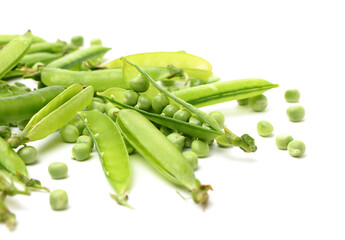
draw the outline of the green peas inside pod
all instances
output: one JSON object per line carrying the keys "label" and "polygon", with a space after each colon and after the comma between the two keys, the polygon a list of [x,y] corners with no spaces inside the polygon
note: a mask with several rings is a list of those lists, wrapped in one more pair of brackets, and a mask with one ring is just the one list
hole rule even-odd
{"label": "green peas inside pod", "polygon": [[11,129],[7,126],[0,126],[0,137],[1,137],[6,140],[10,138],[12,135]]}
{"label": "green peas inside pod", "polygon": [[205,141],[197,139],[193,141],[191,146],[191,150],[199,156],[197,157],[206,157],[209,153],[209,144]]}
{"label": "green peas inside pod", "polygon": [[140,95],[138,99],[137,106],[138,106],[140,110],[141,109],[145,111],[150,111],[151,109],[152,103],[151,105],[151,100],[147,95],[143,94],[141,95]]}
{"label": "green peas inside pod", "polygon": [[130,80],[129,79],[129,84],[132,89],[137,92],[144,92],[148,90],[149,86],[149,82],[143,77],[139,76],[139,77],[134,78]]}
{"label": "green peas inside pod", "polygon": [[26,165],[32,164],[36,162],[37,160],[37,151],[35,147],[31,146],[26,146],[21,148],[20,148],[17,153],[22,159]]}
{"label": "green peas inside pod", "polygon": [[286,90],[286,91],[284,95],[286,102],[293,103],[295,103],[299,101],[300,97],[300,92],[296,89],[290,89]]}
{"label": "green peas inside pod", "polygon": [[191,125],[192,124],[199,126],[202,126],[203,122],[202,121],[198,116],[194,115],[190,117],[188,121]]}
{"label": "green peas inside pod", "polygon": [[73,119],[68,123],[74,126],[78,129],[79,133],[79,134],[83,134],[82,133],[84,129],[85,128],[83,123],[81,119],[79,118],[75,118]]}
{"label": "green peas inside pod", "polygon": [[95,111],[104,112],[105,107],[103,101],[102,103],[98,101],[92,101],[92,102],[87,108],[87,110],[91,111]]}
{"label": "green peas inside pod", "polygon": [[166,136],[167,136],[173,132],[173,130],[165,126],[160,126],[160,131]]}
{"label": "green peas inside pod", "polygon": [[61,189],[58,189],[51,192],[49,200],[50,202],[51,208],[54,210],[63,210],[67,209],[68,205],[68,197],[67,192]]}
{"label": "green peas inside pod", "polygon": [[91,136],[91,135],[88,130],[89,129],[85,128],[84,129],[82,133],[82,135]]}
{"label": "green peas inside pod", "polygon": [[162,94],[159,94],[154,97],[153,96],[152,103],[152,108],[155,113],[159,113],[160,114],[165,107],[170,103],[170,101],[168,97]]}
{"label": "green peas inside pod", "polygon": [[195,152],[191,151],[185,151],[187,152],[183,152],[183,155],[187,161],[192,167],[193,170],[196,170],[198,166],[198,156]]}
{"label": "green peas inside pod", "polygon": [[136,92],[132,90],[127,90],[124,95],[124,104],[132,106],[135,106],[137,103],[139,96],[140,95]]}
{"label": "green peas inside pod", "polygon": [[269,136],[273,131],[273,127],[272,124],[267,121],[263,120],[262,120],[257,123],[257,131],[260,136],[265,137]]}
{"label": "green peas inside pod", "polygon": [[249,99],[249,104],[252,110],[254,110],[256,112],[260,112],[264,111],[267,107],[268,103],[266,96],[265,97],[262,93],[261,95],[255,96]]}
{"label": "green peas inside pod", "polygon": [[290,155],[294,157],[300,157],[305,153],[306,147],[304,143],[300,140],[294,140],[288,143],[287,149]]}
{"label": "green peas inside pod", "polygon": [[192,143],[195,139],[193,137],[189,136],[185,136],[185,143],[184,147],[187,148],[191,148],[191,145]]}
{"label": "green peas inside pod", "polygon": [[219,126],[222,128],[225,122],[225,118],[224,114],[218,111],[214,111],[210,113],[209,112],[209,116],[216,120]]}
{"label": "green peas inside pod", "polygon": [[299,122],[303,120],[305,116],[305,110],[303,106],[299,105],[294,105],[296,106],[290,106],[287,110],[287,115],[290,121],[295,122]]}
{"label": "green peas inside pod", "polygon": [[77,140],[79,136],[79,132],[78,128],[73,125],[69,124],[67,124],[59,132],[61,137],[64,142],[69,143],[75,143]]}
{"label": "green peas inside pod", "polygon": [[119,111],[121,110],[116,107],[114,107],[110,109],[107,113],[108,117],[112,119],[114,121],[116,121],[117,116]]}
{"label": "green peas inside pod", "polygon": [[176,105],[174,104],[170,104],[165,107],[164,108],[162,112],[162,114],[163,114],[167,117],[173,117],[173,116],[180,108]]}
{"label": "green peas inside pod", "polygon": [[92,137],[85,135],[81,135],[83,136],[79,136],[77,140],[77,143],[85,143],[89,144],[90,148],[93,149],[94,145],[94,143]]}
{"label": "green peas inside pod", "polygon": [[71,39],[71,43],[76,46],[83,46],[84,42],[84,40],[83,36],[77,35],[79,36],[73,36]]}
{"label": "green peas inside pod", "polygon": [[191,113],[187,110],[185,109],[181,109],[177,111],[173,116],[173,118],[181,121],[187,122],[191,116]]}
{"label": "green peas inside pod", "polygon": [[78,143],[74,145],[72,149],[72,154],[75,160],[82,161],[87,160],[90,156],[92,150],[89,144],[85,143]]}
{"label": "green peas inside pod", "polygon": [[66,164],[62,162],[52,162],[48,167],[48,171],[51,177],[51,178],[56,179],[62,179],[67,177],[68,173],[68,168]]}
{"label": "green peas inside pod", "polygon": [[113,103],[109,102],[107,102],[104,106],[105,111],[107,114],[109,110],[115,107],[116,107]]}
{"label": "green peas inside pod", "polygon": [[174,132],[172,133],[167,136],[168,140],[174,144],[180,151],[182,151],[185,143],[185,137],[180,134],[176,132]]}
{"label": "green peas inside pod", "polygon": [[293,141],[293,137],[291,135],[284,133],[280,134],[276,137],[276,147],[277,145],[278,149],[283,150],[287,150],[287,147],[290,142]]}

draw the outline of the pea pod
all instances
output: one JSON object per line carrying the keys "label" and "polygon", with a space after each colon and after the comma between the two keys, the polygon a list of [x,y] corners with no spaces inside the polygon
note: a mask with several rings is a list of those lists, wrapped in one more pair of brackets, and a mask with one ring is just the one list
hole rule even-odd
{"label": "pea pod", "polygon": [[278,84],[274,84],[262,79],[244,79],[228,81],[222,81],[220,82],[197,86],[192,88],[188,88],[172,92],[174,95],[193,105],[197,107],[202,107],[224,102],[234,100],[252,97],[261,94],[266,91],[273,88],[278,87]]}
{"label": "pea pod", "polygon": [[213,189],[208,185],[201,185],[199,181],[195,178],[193,170],[191,166],[185,159],[180,151],[167,139],[165,135],[161,132],[146,118],[138,112],[128,109],[124,109],[119,112],[116,122],[122,133],[127,140],[135,149],[139,154],[155,167],[156,170],[169,180],[178,185],[187,188],[191,193],[194,201],[199,204],[206,204],[208,197],[208,190]]}
{"label": "pea pod", "polygon": [[42,52],[57,53],[59,53],[63,52],[67,44],[67,43],[62,41],[59,41],[55,42],[45,42],[33,43],[27,52],[28,54]]}
{"label": "pea pod", "polygon": [[20,62],[21,64],[25,64],[28,67],[32,67],[35,63],[39,62],[42,63],[47,64],[63,56],[63,54],[61,53],[53,53],[44,52],[40,52],[36,53],[26,54]]}
{"label": "pea pod", "polygon": [[52,87],[48,87],[23,94],[14,96],[4,97],[0,98],[0,122],[15,122],[29,119],[50,101],[64,90],[66,88],[59,86],[54,86]]}
{"label": "pea pod", "polygon": [[24,34],[24,35],[12,40],[12,41],[7,44],[4,48],[0,50],[0,79],[8,72],[17,65],[17,64],[24,56],[26,52],[29,48],[31,44],[33,37],[31,30]]}
{"label": "pea pod", "polygon": [[[17,34],[11,35],[2,34],[1,36],[0,34],[0,46],[4,45],[17,38],[21,36],[22,35],[15,35]],[[37,36],[33,36],[33,38],[32,42],[35,43],[41,42],[45,42],[45,40]]]}
{"label": "pea pod", "polygon": [[128,189],[130,184],[130,174],[129,157],[124,140],[117,126],[112,120],[102,113],[95,111],[84,111],[79,113],[79,115],[83,121],[85,126],[91,134],[93,139],[101,161],[104,172],[109,182],[117,194],[111,196],[120,204],[131,208],[126,201]]}

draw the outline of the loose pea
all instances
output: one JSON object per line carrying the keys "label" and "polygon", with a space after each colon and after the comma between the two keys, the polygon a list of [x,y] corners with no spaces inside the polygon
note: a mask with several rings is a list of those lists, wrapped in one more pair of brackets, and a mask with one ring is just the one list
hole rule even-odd
{"label": "loose pea", "polygon": [[67,192],[61,189],[58,189],[51,192],[50,197],[50,204],[52,209],[55,210],[63,210],[67,208],[68,206],[68,197]]}
{"label": "loose pea", "polygon": [[167,96],[160,94],[159,94],[154,97],[153,96],[152,103],[152,108],[155,113],[161,113],[162,111],[170,102],[169,98]]}
{"label": "loose pea", "polygon": [[78,137],[79,137],[79,132],[78,128],[73,125],[69,124],[67,124],[61,129],[59,133],[62,138],[64,142],[70,143],[74,143],[76,142]]}
{"label": "loose pea", "polygon": [[183,155],[190,165],[192,166],[193,170],[196,170],[198,165],[198,156],[195,152],[191,151],[187,151],[182,153],[184,154]]}
{"label": "loose pea", "polygon": [[262,120],[257,123],[257,131],[260,136],[264,137],[268,136],[273,132],[273,128],[272,124],[267,121],[263,120]]}
{"label": "loose pea", "polygon": [[191,149],[194,152],[199,156],[197,157],[206,157],[208,155],[209,151],[209,144],[206,142],[202,140],[197,139],[192,142]]}
{"label": "loose pea", "polygon": [[180,88],[176,86],[169,86],[167,89],[167,91],[172,92],[180,90]]}
{"label": "loose pea", "polygon": [[276,145],[279,149],[284,150],[286,150],[288,145],[292,140],[293,142],[293,137],[291,135],[283,133],[284,134],[279,134],[276,138]]}
{"label": "loose pea", "polygon": [[245,106],[249,104],[249,98],[245,98],[243,99],[239,99],[237,100],[238,104],[238,105],[243,106]]}
{"label": "loose pea", "polygon": [[185,109],[181,109],[177,111],[173,116],[173,118],[181,121],[187,122],[191,116],[191,113],[187,110]]}
{"label": "loose pea", "polygon": [[286,102],[293,103],[295,103],[299,101],[300,97],[300,92],[296,89],[290,89],[286,90],[286,91],[284,95]]}
{"label": "loose pea", "polygon": [[254,110],[256,112],[260,112],[264,111],[267,107],[267,98],[262,93],[261,95],[255,96],[249,99],[249,104],[253,111]]}
{"label": "loose pea", "polygon": [[167,105],[163,110],[162,113],[167,117],[173,117],[174,114],[180,109],[177,105],[173,104],[171,104]]}
{"label": "loose pea", "polygon": [[98,101],[92,101],[92,102],[87,108],[87,110],[95,111],[104,112],[104,105],[103,101],[102,103]]}
{"label": "loose pea", "polygon": [[74,145],[72,149],[72,154],[75,160],[82,161],[83,161],[89,158],[90,157],[91,149],[90,145],[86,143],[78,143]]}
{"label": "loose pea", "polygon": [[150,111],[151,109],[152,103],[151,105],[151,100],[147,95],[143,94],[141,95],[140,95],[138,99],[137,106],[138,106],[140,110],[141,109],[145,111]]}
{"label": "loose pea", "polygon": [[79,133],[79,134],[83,134],[82,133],[84,129],[85,128],[83,123],[81,119],[79,118],[75,118],[73,119],[68,123],[74,126],[78,129]]}
{"label": "loose pea", "polygon": [[89,145],[91,148],[92,150],[94,146],[94,143],[92,137],[86,135],[82,135],[78,137],[77,142],[78,143],[85,143],[89,144]]}
{"label": "loose pea", "polygon": [[21,148],[20,148],[17,153],[22,159],[26,165],[32,164],[36,162],[37,160],[37,151],[35,147],[31,146],[26,146]]}
{"label": "loose pea", "polygon": [[115,107],[116,107],[113,103],[109,102],[107,102],[104,106],[105,111],[107,114],[109,110]]}
{"label": "loose pea", "polygon": [[174,132],[170,134],[167,137],[178,149],[182,151],[185,143],[185,137],[180,134],[176,132]]}
{"label": "loose pea", "polygon": [[110,109],[107,113],[108,117],[112,119],[114,121],[116,121],[117,115],[120,110],[121,109],[116,108],[118,107],[114,107]]}
{"label": "loose pea", "polygon": [[287,110],[287,115],[290,121],[294,122],[298,122],[303,120],[305,115],[305,108],[300,105],[293,105],[295,106],[290,106]]}
{"label": "loose pea", "polygon": [[198,116],[194,115],[190,117],[188,121],[190,124],[195,124],[193,125],[201,126],[203,124],[202,121]]}
{"label": "loose pea", "polygon": [[148,80],[143,77],[139,76],[139,77],[134,78],[130,80],[129,79],[129,84],[132,89],[137,92],[143,92],[147,91],[149,87],[149,83]]}
{"label": "loose pea", "polygon": [[62,179],[67,177],[68,172],[68,168],[66,164],[62,162],[52,162],[48,167],[48,171],[50,175],[53,179]]}
{"label": "loose pea", "polygon": [[74,45],[79,46],[83,46],[84,42],[84,40],[83,36],[77,35],[79,36],[73,36],[71,39],[71,43]]}
{"label": "loose pea", "polygon": [[131,106],[135,106],[137,103],[139,95],[138,93],[133,91],[134,90],[127,90],[125,93],[124,100],[124,104],[130,105]]}
{"label": "loose pea", "polygon": [[12,134],[11,129],[7,126],[0,126],[0,137],[1,137],[6,140],[10,138]]}
{"label": "loose pea", "polygon": [[215,119],[220,127],[222,128],[224,124],[225,120],[225,118],[224,114],[218,111],[214,111],[210,113],[209,112],[209,116]]}
{"label": "loose pea", "polygon": [[298,157],[302,156],[305,152],[306,148],[305,144],[300,140],[293,140],[288,144],[287,149],[290,155],[294,157]]}
{"label": "loose pea", "polygon": [[90,45],[93,46],[102,46],[102,40],[100,38],[97,38],[93,39],[90,41]]}

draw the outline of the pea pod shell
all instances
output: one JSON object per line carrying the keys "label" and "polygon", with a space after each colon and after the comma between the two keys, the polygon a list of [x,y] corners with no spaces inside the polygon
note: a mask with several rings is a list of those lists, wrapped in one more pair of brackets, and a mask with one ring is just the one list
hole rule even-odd
{"label": "pea pod shell", "polygon": [[28,65],[26,66],[28,67],[32,67],[35,63],[39,62],[42,63],[47,64],[63,56],[63,54],[61,53],[52,53],[44,52],[40,52],[38,53],[33,53],[25,55],[21,61],[19,62],[22,64]]}
{"label": "pea pod shell", "polygon": [[10,41],[4,48],[0,50],[0,79],[8,72],[20,62],[20,61],[24,56],[26,52],[29,48],[31,44],[33,37],[32,33],[29,30],[28,32],[24,34],[24,35]]}
{"label": "pea pod shell", "polygon": [[130,184],[130,172],[129,157],[125,143],[120,131],[115,123],[107,116],[97,111],[86,111],[78,113],[83,121],[85,126],[89,131],[93,139],[101,161],[104,172],[109,182],[117,194],[118,203],[124,205],[128,206],[125,200],[127,196],[127,194]]}
{"label": "pea pod shell", "polygon": [[[1,34],[0,35],[0,46],[4,45],[8,43],[14,39],[15,39],[21,36],[22,35],[13,34],[15,35]],[[34,43],[45,42],[45,40],[37,36],[33,36],[33,40],[32,42]]]}

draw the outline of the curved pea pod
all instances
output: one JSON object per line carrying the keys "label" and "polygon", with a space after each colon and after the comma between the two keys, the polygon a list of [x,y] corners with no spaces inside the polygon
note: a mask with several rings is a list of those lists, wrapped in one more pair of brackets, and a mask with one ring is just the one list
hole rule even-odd
{"label": "curved pea pod", "polygon": [[41,69],[41,81],[47,86],[51,86],[58,85],[67,87],[73,84],[78,83],[88,86],[93,86],[96,91],[103,91],[107,89],[112,87],[116,87],[128,89],[129,88],[128,84],[124,80],[122,74],[122,69],[109,69],[93,71],[73,71],[64,69],[52,68],[46,68]]}
{"label": "curved pea pod", "polygon": [[19,137],[23,142],[39,140],[44,138],[53,133],[62,127],[76,116],[78,112],[84,110],[91,102],[93,97],[94,91],[92,86],[87,87],[83,91],[80,84],[74,84],[68,88],[50,102],[36,114],[31,118],[29,122],[21,133],[20,133]]}
{"label": "curved pea pod", "polygon": [[197,107],[202,107],[224,102],[234,100],[252,97],[261,94],[266,91],[270,89],[278,87],[280,85],[271,83],[265,80],[261,79],[251,78],[253,79],[245,79],[226,81],[197,86],[192,88],[188,88],[172,92],[174,95],[193,105]]}
{"label": "curved pea pod", "polygon": [[40,52],[36,53],[26,54],[20,62],[22,64],[24,64],[28,67],[32,67],[34,64],[38,62],[42,63],[47,64],[63,56],[63,54],[61,53],[55,53],[43,52]]}
{"label": "curved pea pod", "polygon": [[43,107],[54,98],[64,90],[65,88],[61,86],[55,86],[51,87],[40,89],[23,94],[14,96],[4,97],[0,98],[0,122],[16,122],[29,119],[35,114]]}
{"label": "curved pea pod", "polygon": [[206,204],[208,197],[207,191],[213,189],[208,185],[201,185],[199,181],[195,178],[194,172],[190,164],[185,159],[180,151],[167,139],[165,135],[161,132],[146,118],[138,112],[128,109],[124,109],[119,112],[116,122],[122,133],[127,140],[141,156],[154,166],[156,170],[169,180],[178,185],[187,188],[191,193],[194,201],[199,204]]}
{"label": "curved pea pod", "polygon": [[30,30],[28,32],[24,34],[24,35],[14,39],[7,44],[4,48],[0,50],[0,79],[8,72],[16,66],[24,56],[25,54],[29,48],[32,42],[33,36]]}
{"label": "curved pea pod", "polygon": [[127,194],[131,181],[130,172],[129,157],[125,143],[120,131],[115,123],[108,117],[100,112],[92,111],[84,111],[79,113],[79,115],[83,121],[85,126],[91,134],[95,144],[105,174],[109,182],[116,193],[116,195],[110,195],[120,204],[132,208],[127,202]]}

